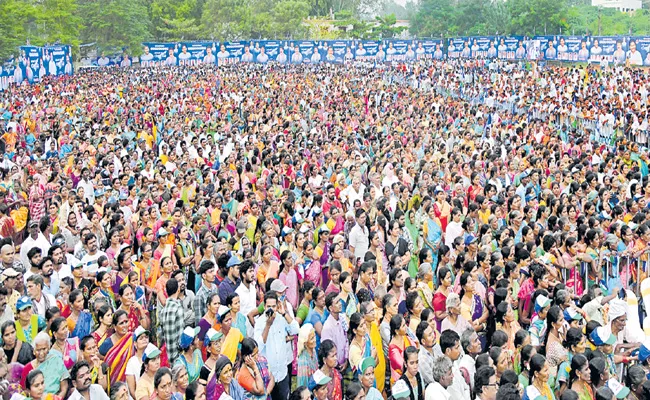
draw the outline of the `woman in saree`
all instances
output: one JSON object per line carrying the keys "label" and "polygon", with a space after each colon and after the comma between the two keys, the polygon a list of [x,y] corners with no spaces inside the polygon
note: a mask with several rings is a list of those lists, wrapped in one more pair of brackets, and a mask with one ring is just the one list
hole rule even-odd
{"label": "woman in saree", "polygon": [[303,271],[304,275],[304,280],[308,280],[313,282],[318,287],[322,286],[321,285],[322,278],[321,273],[321,264],[316,257],[313,243],[309,240],[306,240],[303,244],[303,255],[304,263],[299,267],[299,271]]}
{"label": "woman in saree", "polygon": [[220,306],[220,299],[218,293],[210,293],[207,298],[206,303],[206,313],[197,325],[200,330],[199,331],[198,336],[201,340],[205,339],[205,335],[211,328],[217,331],[221,331],[221,325],[217,319],[217,313]]}
{"label": "woman in saree", "polygon": [[255,340],[251,338],[245,338],[241,344],[241,357],[243,361],[237,375],[237,380],[240,385],[245,391],[245,399],[266,400],[270,395],[275,385],[275,380],[269,369],[268,362],[259,352],[259,348]]}
{"label": "woman in saree", "polygon": [[461,299],[460,310],[460,315],[466,320],[471,322],[472,326],[477,333],[483,349],[486,349],[486,338],[485,334],[486,322],[489,315],[488,310],[480,296],[475,292],[476,283],[470,274],[465,271],[461,276],[460,281],[461,291],[459,295]]}
{"label": "woman in saree", "polygon": [[71,292],[68,298],[70,309],[70,314],[67,319],[68,329],[71,337],[81,339],[86,336],[90,335],[92,327],[92,317],[90,313],[84,310],[84,298],[82,292],[77,289]]}
{"label": "woman in saree", "polygon": [[[96,330],[91,333],[96,342],[98,348],[102,346],[105,341],[113,334],[113,310],[108,304],[104,303],[97,306],[95,315],[97,322],[99,326]],[[104,357],[103,353],[101,356]]]}
{"label": "woman in saree", "polygon": [[142,326],[145,330],[149,330],[150,321],[148,313],[141,304],[135,301],[135,287],[130,284],[122,285],[119,290],[121,304],[118,309],[127,312],[129,321],[128,330],[133,332],[138,326]]}
{"label": "woman in saree", "polygon": [[98,299],[105,300],[108,305],[113,309],[117,308],[116,307],[115,295],[112,289],[112,279],[110,273],[107,271],[101,271],[97,273],[96,280],[97,287],[96,287],[91,294],[90,304],[95,304]]}
{"label": "woman in saree", "polygon": [[246,399],[245,391],[234,377],[234,368],[228,357],[222,356],[217,360],[213,373],[209,379],[206,388],[206,393],[211,394],[210,399],[217,400],[223,399],[244,400]]}
{"label": "woman in saree", "polygon": [[[405,227],[408,234],[413,244],[415,249],[420,249],[422,246],[422,240],[421,236],[420,231],[416,222],[415,215],[415,211],[413,209],[406,211],[405,220]],[[411,259],[409,262],[408,267],[409,275],[412,277],[416,277],[418,270],[418,251],[411,251]],[[440,240],[442,235],[442,231],[440,231]],[[437,262],[437,254],[436,256],[436,264]],[[435,255],[438,252],[434,252]]]}
{"label": "woman in saree", "polygon": [[63,360],[65,367],[70,370],[77,360],[80,353],[79,340],[77,337],[70,337],[68,326],[66,319],[62,317],[58,317],[53,320],[50,326],[51,334],[54,341],[50,352],[57,353],[60,355]]}
{"label": "woman in saree", "polygon": [[417,339],[414,340],[408,333],[408,328],[405,320],[401,314],[395,314],[390,321],[390,327],[391,339],[389,345],[389,358],[391,370],[391,383],[393,384],[404,374],[403,367],[405,365],[404,354],[405,349],[410,346],[418,347]]}
{"label": "woman in saree", "polygon": [[443,230],[437,221],[437,217],[435,215],[435,210],[433,205],[429,205],[426,211],[428,217],[426,219],[423,226],[424,242],[427,247],[431,249],[432,259],[431,263],[432,271],[436,271],[438,263],[438,253],[443,237]]}
{"label": "woman in saree", "polygon": [[353,273],[354,269],[354,266],[345,255],[344,244],[341,242],[334,242],[331,247],[331,257],[330,262],[337,261],[341,264],[342,271],[346,272]]}
{"label": "woman in saree", "polygon": [[203,360],[200,349],[199,328],[186,327],[181,335],[179,343],[180,355],[175,361],[175,365],[181,364],[185,367],[188,375],[189,383],[191,383],[198,379],[203,365]]}
{"label": "woman in saree", "polygon": [[327,400],[343,400],[343,392],[342,385],[343,379],[341,374],[337,368],[338,363],[337,358],[337,350],[336,346],[332,340],[327,339],[322,342],[318,351],[318,355],[319,371],[321,372],[326,376],[331,378],[331,381],[327,385]]}
{"label": "woman in saree", "polygon": [[306,323],[301,326],[298,337],[297,383],[297,386],[307,386],[309,379],[318,368],[318,362],[316,352],[316,331],[311,323]]}
{"label": "woman in saree", "polygon": [[359,303],[355,293],[354,292],[352,286],[352,277],[351,273],[347,272],[343,272],[340,276],[339,281],[340,285],[340,289],[339,298],[342,304],[342,311],[348,319],[355,313],[359,312]]}
{"label": "woman in saree", "polygon": [[348,340],[350,341],[349,354],[349,362],[355,377],[358,377],[361,373],[358,368],[363,360],[368,357],[377,358],[377,349],[373,347],[369,334],[367,322],[363,315],[360,313],[355,313],[350,317],[348,335]]}
{"label": "woman in saree", "polygon": [[108,338],[104,342],[99,348],[100,354],[105,356],[105,361],[109,368],[109,372],[110,382],[125,381],[125,376],[126,364],[135,351],[133,344],[133,332],[128,330],[129,322],[128,314],[123,310],[117,310],[113,316],[113,324],[115,328],[115,333]]}
{"label": "woman in saree", "polygon": [[69,374],[60,355],[57,351],[50,351],[50,336],[45,332],[40,332],[36,337],[34,341],[34,347],[35,359],[26,365],[22,373],[22,384],[26,389],[26,377],[34,370],[43,371],[44,379],[45,392],[63,397],[67,394]]}
{"label": "woman in saree", "polygon": [[136,267],[138,267],[144,277],[144,281],[147,287],[153,287],[155,284],[161,273],[160,270],[160,261],[153,258],[153,243],[144,242],[140,249],[141,252],[139,261],[135,262]]}
{"label": "woman in saree", "polygon": [[131,248],[124,248],[119,254],[116,258],[117,270],[112,287],[114,295],[120,291],[120,287],[124,284],[129,283],[128,278],[129,273],[135,270],[135,266],[131,258],[132,253]]}
{"label": "woman in saree", "polygon": [[444,233],[449,222],[449,216],[451,213],[451,205],[447,202],[446,193],[440,187],[436,187],[434,194],[436,200],[433,204],[433,210],[435,217],[439,220],[439,225]]}

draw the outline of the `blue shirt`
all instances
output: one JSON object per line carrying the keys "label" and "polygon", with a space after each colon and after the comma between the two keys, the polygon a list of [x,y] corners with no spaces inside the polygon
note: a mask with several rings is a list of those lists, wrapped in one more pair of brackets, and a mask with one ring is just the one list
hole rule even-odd
{"label": "blue shirt", "polygon": [[239,278],[235,283],[227,276],[219,285],[219,295],[221,304],[226,305],[227,298],[230,294],[234,293],[236,288],[239,284]]}
{"label": "blue shirt", "polygon": [[50,286],[48,286],[44,281],[42,292],[43,290],[43,293],[49,294],[55,297],[58,295],[60,287],[60,281],[56,274],[53,274],[50,279]]}

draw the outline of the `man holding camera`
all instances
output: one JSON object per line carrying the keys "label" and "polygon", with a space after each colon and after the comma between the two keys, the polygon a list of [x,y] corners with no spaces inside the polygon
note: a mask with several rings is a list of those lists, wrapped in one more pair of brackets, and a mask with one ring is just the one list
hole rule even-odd
{"label": "man holding camera", "polygon": [[289,369],[293,360],[293,353],[290,336],[299,334],[299,326],[293,315],[291,308],[287,308],[284,299],[279,299],[277,291],[269,290],[264,296],[265,312],[255,321],[254,338],[259,346],[259,352],[267,359],[270,371],[274,378],[276,383],[271,394],[272,399],[287,399],[290,393],[291,379]]}

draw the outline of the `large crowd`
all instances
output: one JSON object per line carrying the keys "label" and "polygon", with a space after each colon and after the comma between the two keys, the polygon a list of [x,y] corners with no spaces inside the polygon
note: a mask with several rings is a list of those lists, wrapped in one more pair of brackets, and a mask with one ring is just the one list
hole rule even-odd
{"label": "large crowd", "polygon": [[[0,393],[5,400],[108,399],[308,400],[577,400],[650,399],[650,342],[646,342],[644,300],[650,301],[647,260],[650,246],[650,182],[646,144],[650,72],[621,66],[593,68],[454,61],[423,61],[410,65],[334,65],[300,66],[256,65],[166,67],[93,70],[0,92],[0,145],[4,155],[0,165]],[[617,133],[604,142],[580,125],[590,120]]]}

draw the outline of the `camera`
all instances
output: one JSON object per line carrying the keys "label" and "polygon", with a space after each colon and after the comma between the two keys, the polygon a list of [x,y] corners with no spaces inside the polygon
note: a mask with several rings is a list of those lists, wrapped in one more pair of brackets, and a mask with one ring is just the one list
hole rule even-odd
{"label": "camera", "polygon": [[270,318],[273,314],[274,313],[273,309],[270,308],[265,311],[267,317]]}

